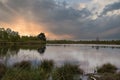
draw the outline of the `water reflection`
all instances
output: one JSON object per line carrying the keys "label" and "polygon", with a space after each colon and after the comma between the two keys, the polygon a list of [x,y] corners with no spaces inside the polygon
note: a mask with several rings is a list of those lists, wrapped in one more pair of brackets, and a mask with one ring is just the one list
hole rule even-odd
{"label": "water reflection", "polygon": [[102,46],[92,46],[90,47],[97,49],[95,50],[99,50],[101,48],[107,48],[116,49],[120,49],[120,46],[116,46],[112,45],[114,46],[108,46],[104,45]]}
{"label": "water reflection", "polygon": [[40,54],[44,54],[46,49],[46,45],[34,46],[18,46],[14,45],[12,46],[8,46],[0,47],[0,56],[6,56],[8,54],[13,55],[19,53],[19,51],[20,49],[25,50],[37,50]]}
{"label": "water reflection", "polygon": [[33,66],[39,65],[41,61],[45,59],[49,60],[53,60],[54,61],[56,66],[60,66],[64,64],[64,63],[68,63],[80,65],[83,70],[88,73],[90,72],[94,72],[94,70],[96,67],[106,63],[111,63],[120,68],[119,59],[120,61],[120,46],[118,45],[92,45],[74,44],[63,44],[56,45],[58,44],[52,45],[50,43],[50,45],[30,46],[20,46],[2,47],[0,49],[0,62],[1,62],[9,66],[13,65],[18,62],[25,61],[29,61],[31,62]]}
{"label": "water reflection", "polygon": [[0,47],[0,56],[6,56],[8,54],[13,55],[18,53],[20,48],[17,46],[6,46],[4,47]]}
{"label": "water reflection", "polygon": [[[3,63],[9,66],[9,65],[13,65],[14,63],[24,61],[22,60],[27,60],[33,62],[33,65],[37,60],[35,59],[35,55],[37,55],[38,54],[35,54],[39,52],[41,56],[41,53],[43,55],[46,49],[46,45],[32,46],[17,46],[13,45],[15,46],[8,46],[0,47],[0,63]],[[34,57],[34,60],[29,60],[32,59],[33,59]],[[38,56],[39,58],[39,53]],[[32,52],[34,53],[31,53]]]}
{"label": "water reflection", "polygon": [[38,52],[41,54],[44,54],[46,49],[46,46],[40,46],[42,47],[38,48]]}

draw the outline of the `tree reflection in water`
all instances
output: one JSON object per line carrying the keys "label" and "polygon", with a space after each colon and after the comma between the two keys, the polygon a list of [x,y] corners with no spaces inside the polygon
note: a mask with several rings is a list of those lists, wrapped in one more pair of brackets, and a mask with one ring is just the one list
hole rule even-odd
{"label": "tree reflection in water", "polygon": [[42,45],[39,49],[38,47],[38,51],[40,54],[44,54],[46,49],[46,48],[45,44],[43,47]]}
{"label": "tree reflection in water", "polygon": [[[38,45],[34,45],[34,46],[27,46],[25,45],[25,46],[18,46],[18,45],[14,45],[14,46],[4,46],[4,47],[0,47],[0,63],[4,63],[5,65],[8,65],[9,64],[10,58],[12,60],[11,58],[15,58],[15,57],[18,57],[18,55],[21,55],[19,54],[23,50],[24,51],[24,50],[29,50],[29,51],[32,51],[33,50],[33,51],[37,51],[38,53],[40,53],[40,54],[44,54],[45,50],[46,50],[46,45],[39,45],[39,46]],[[21,54],[23,56],[29,57],[30,55],[34,55],[34,54],[31,54],[26,56],[27,53],[25,54],[23,53],[23,54]],[[24,55],[23,54],[24,54]],[[20,56],[19,56],[20,57]],[[21,59],[22,59],[22,58]],[[23,59],[24,60],[24,59]],[[11,62],[10,63],[11,63]]]}
{"label": "tree reflection in water", "polygon": [[14,45],[15,46],[8,46],[0,47],[0,57],[5,56],[8,54],[11,55],[17,54],[19,52],[20,48],[19,47]]}

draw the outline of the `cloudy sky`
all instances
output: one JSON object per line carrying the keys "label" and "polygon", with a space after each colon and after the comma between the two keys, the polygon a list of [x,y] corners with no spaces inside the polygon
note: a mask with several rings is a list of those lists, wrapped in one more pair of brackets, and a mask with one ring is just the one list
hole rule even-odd
{"label": "cloudy sky", "polygon": [[74,40],[87,39],[96,39],[96,37],[100,37],[100,39],[120,39],[120,0],[0,0],[0,27],[9,28],[10,28],[13,30],[17,31],[22,35],[36,35],[41,32],[47,33],[46,34],[48,39],[70,39]]}

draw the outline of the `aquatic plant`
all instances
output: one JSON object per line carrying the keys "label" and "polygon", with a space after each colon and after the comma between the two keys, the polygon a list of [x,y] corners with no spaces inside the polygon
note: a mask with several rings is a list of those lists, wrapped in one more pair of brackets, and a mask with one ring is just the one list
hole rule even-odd
{"label": "aquatic plant", "polygon": [[39,66],[39,69],[41,69],[45,71],[46,72],[51,72],[54,66],[54,62],[51,60],[43,60]]}
{"label": "aquatic plant", "polygon": [[12,66],[15,68],[19,68],[26,69],[30,69],[31,68],[31,64],[30,61],[23,61],[19,63],[16,63]]}
{"label": "aquatic plant", "polygon": [[103,65],[102,66],[97,68],[97,73],[115,73],[117,71],[117,67],[109,63]]}
{"label": "aquatic plant", "polygon": [[0,79],[4,76],[6,72],[6,68],[4,64],[0,63]]}
{"label": "aquatic plant", "polygon": [[67,64],[65,64],[61,67],[57,67],[53,73],[52,75],[53,79],[54,80],[74,80],[75,76],[79,74],[79,75],[82,74],[83,74],[83,70],[78,67],[78,65],[74,65],[66,63]]}

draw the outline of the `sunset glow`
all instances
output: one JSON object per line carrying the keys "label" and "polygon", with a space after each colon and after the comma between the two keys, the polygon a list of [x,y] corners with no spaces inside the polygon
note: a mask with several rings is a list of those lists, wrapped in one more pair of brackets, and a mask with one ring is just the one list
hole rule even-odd
{"label": "sunset glow", "polygon": [[39,34],[41,32],[45,33],[48,39],[70,39],[74,40],[85,39],[95,39],[99,36],[102,39],[120,39],[120,35],[119,37],[120,31],[120,5],[120,1],[118,0],[106,0],[104,3],[104,0],[73,0],[60,0],[62,1],[54,0],[8,0],[0,0],[0,27],[6,28],[10,28],[13,30],[18,31],[21,36],[24,35],[31,35],[35,36]]}

